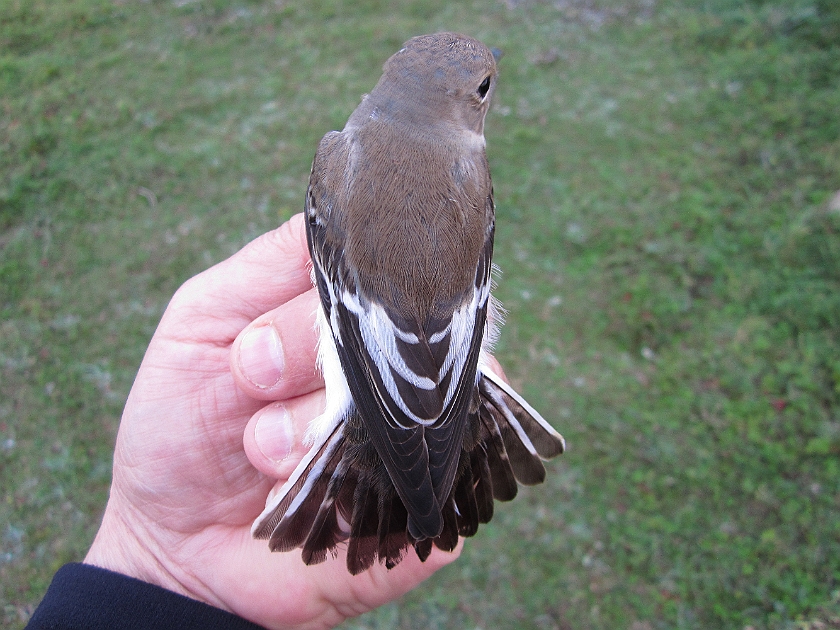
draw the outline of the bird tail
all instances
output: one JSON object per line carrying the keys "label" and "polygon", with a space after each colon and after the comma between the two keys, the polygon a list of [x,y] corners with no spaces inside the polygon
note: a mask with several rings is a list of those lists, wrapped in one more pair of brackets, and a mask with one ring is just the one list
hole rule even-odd
{"label": "bird tail", "polygon": [[311,449],[276,495],[270,496],[265,509],[252,528],[254,538],[268,539],[271,551],[288,551],[301,547],[303,562],[308,565],[323,562],[329,554],[336,556],[338,544],[347,540],[347,569],[354,575],[366,570],[377,560],[390,569],[401,561],[410,545],[424,562],[434,546],[452,552],[460,538],[475,535],[479,525],[492,520],[494,499],[507,502],[517,495],[517,484],[534,485],[544,481],[546,471],[541,461],[561,454],[565,448],[564,439],[528,403],[494,373],[483,367],[479,375],[477,400],[469,414],[467,430],[453,487],[442,507],[443,531],[434,539],[414,540],[408,532],[408,515],[354,408],[348,418]]}

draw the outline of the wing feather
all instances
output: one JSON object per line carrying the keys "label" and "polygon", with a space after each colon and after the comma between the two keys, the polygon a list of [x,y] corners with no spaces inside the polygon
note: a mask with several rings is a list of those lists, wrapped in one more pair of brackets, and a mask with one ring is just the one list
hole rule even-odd
{"label": "wing feather", "polygon": [[288,551],[301,545],[305,540],[315,519],[334,472],[338,466],[343,453],[344,439],[341,431],[336,427],[323,443],[315,444],[310,450],[288,480],[276,495],[270,496],[265,509],[252,526],[252,534],[255,538],[270,539],[269,543],[272,549],[278,551]]}

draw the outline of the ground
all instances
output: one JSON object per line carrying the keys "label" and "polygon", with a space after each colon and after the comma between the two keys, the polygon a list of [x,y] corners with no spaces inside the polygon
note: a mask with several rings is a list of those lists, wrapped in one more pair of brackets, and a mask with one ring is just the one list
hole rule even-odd
{"label": "ground", "polygon": [[179,284],[302,209],[311,156],[322,134],[339,127],[378,78],[383,61],[412,35],[447,29],[461,31],[503,50],[500,81],[485,130],[498,207],[496,261],[502,270],[497,293],[509,311],[497,354],[517,387],[566,437],[570,450],[550,465],[546,484],[523,491],[469,542],[461,559],[404,599],[345,625],[349,628],[840,628],[840,198],[840,5],[830,0],[616,0],[355,3],[189,0],[144,2],[0,0],[0,592],[5,626],[22,627],[59,565],[84,557],[107,499],[113,441],[123,403],[160,313]]}

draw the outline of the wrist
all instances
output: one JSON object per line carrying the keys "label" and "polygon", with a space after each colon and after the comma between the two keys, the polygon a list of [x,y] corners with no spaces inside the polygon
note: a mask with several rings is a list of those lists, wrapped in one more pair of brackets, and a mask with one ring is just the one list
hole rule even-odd
{"label": "wrist", "polygon": [[83,563],[116,572],[220,608],[225,608],[204,586],[189,577],[188,573],[162,551],[158,536],[154,535],[141,525],[142,520],[135,518],[128,524],[113,507],[113,498],[107,507],[100,527]]}

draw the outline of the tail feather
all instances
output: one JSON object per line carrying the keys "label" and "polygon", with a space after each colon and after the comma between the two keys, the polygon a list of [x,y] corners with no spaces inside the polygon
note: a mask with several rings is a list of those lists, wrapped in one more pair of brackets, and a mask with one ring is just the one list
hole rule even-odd
{"label": "tail feather", "polygon": [[482,399],[491,401],[505,416],[508,421],[519,426],[532,444],[541,458],[549,459],[562,454],[565,450],[565,439],[548,422],[515,391],[497,375],[488,369],[483,369],[479,385]]}
{"label": "tail feather", "polygon": [[499,428],[516,480],[525,485],[534,485],[542,482],[545,477],[545,469],[541,460],[562,453],[565,447],[564,439],[534,410],[516,393],[491,372],[484,372],[479,383],[479,389],[482,398],[483,408],[487,410]]}
{"label": "tail feather", "polygon": [[432,539],[424,539],[424,540],[413,543],[414,548],[417,555],[419,559],[423,562],[428,558],[431,552],[432,548]]}
{"label": "tail feather", "polygon": [[301,556],[306,565],[312,565],[324,562],[329,551],[333,551],[341,538],[337,536],[338,528],[337,518],[335,510],[331,509],[322,513],[313,526],[314,533],[310,533],[303,546]]}
{"label": "tail feather", "polygon": [[442,513],[444,524],[441,534],[433,540],[435,546],[441,550],[449,552],[455,549],[457,545],[459,537],[458,518],[456,511],[455,501],[451,493],[449,497],[442,507]]}
{"label": "tail feather", "polygon": [[471,467],[474,477],[474,494],[476,501],[479,523],[488,523],[492,518],[494,511],[494,502],[492,478],[487,455],[487,444],[479,444],[471,455]]}
{"label": "tail feather", "polygon": [[373,487],[370,471],[363,470],[358,479],[354,494],[354,506],[351,523],[351,528],[347,559],[347,568],[351,574],[356,575],[368,569],[376,559],[378,551],[378,498]]}
{"label": "tail feather", "polygon": [[401,561],[409,544],[406,532],[408,515],[405,507],[394,491],[380,499],[378,537],[379,541],[378,556],[381,562],[383,561],[388,569],[392,568]]}
{"label": "tail feather", "polygon": [[517,432],[517,426],[512,425],[499,409],[489,404],[488,408],[489,414],[497,425],[508,457],[509,463],[516,481],[524,485],[535,485],[541,483],[545,477],[545,469],[541,460],[526,436]]}
{"label": "tail feather", "polygon": [[509,501],[516,497],[518,489],[511,465],[498,424],[491,411],[492,407],[483,404],[479,414],[482,424],[482,431],[487,434],[483,436],[486,449],[487,461],[491,475],[493,498],[502,501]]}
{"label": "tail feather", "polygon": [[542,461],[562,453],[565,448],[563,438],[523,399],[496,375],[482,366],[478,380],[478,395],[470,413],[455,480],[440,513],[444,527],[436,538],[415,538],[410,534],[408,511],[399,496],[358,415],[353,411],[320,443],[314,446],[277,494],[268,500],[266,509],[253,526],[252,533],[256,538],[268,538],[272,551],[288,551],[301,546],[304,564],[316,564],[325,560],[343,541],[347,541],[347,569],[354,575],[365,571],[377,560],[390,569],[400,562],[411,545],[422,562],[426,560],[434,546],[449,552],[456,547],[459,538],[475,535],[480,523],[490,522],[494,512],[494,500],[509,501],[517,495],[518,482],[527,485],[538,483],[544,479],[545,471]]}
{"label": "tail feather", "polygon": [[477,532],[478,526],[481,521],[476,496],[476,482],[473,475],[470,461],[472,457],[462,452],[462,456],[465,460],[465,466],[462,475],[455,488],[454,499],[457,511],[458,535],[465,537],[471,537]]}

